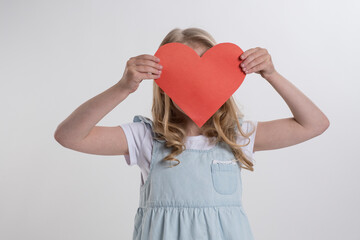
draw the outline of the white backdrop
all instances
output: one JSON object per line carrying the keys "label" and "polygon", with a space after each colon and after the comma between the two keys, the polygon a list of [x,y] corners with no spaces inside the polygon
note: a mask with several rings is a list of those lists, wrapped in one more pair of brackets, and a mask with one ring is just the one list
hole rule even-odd
{"label": "white backdrop", "polygon": [[[321,135],[301,144],[277,150],[256,152],[255,172],[243,171],[243,202],[256,240],[360,239],[359,217],[360,188],[358,142],[360,111],[359,78],[360,30],[359,2],[347,0],[338,1],[320,0],[287,1],[283,0],[262,1],[258,0],[246,1],[108,1],[63,0],[59,1],[1,1],[0,12],[1,41],[0,64],[1,121],[0,130],[0,240],[66,240],[131,239],[135,215],[139,200],[140,170],[138,166],[128,167],[123,156],[105,156],[85,154],[61,147],[53,137],[57,125],[82,103],[112,86],[121,78],[127,59],[142,54],[154,54],[163,37],[174,28],[200,27],[211,33],[218,42],[234,42],[244,50],[255,47],[266,48],[272,57],[276,69],[309,97],[330,119],[330,127]],[[234,94],[247,119],[264,121],[293,116],[286,104],[268,82],[253,72],[245,78],[245,82]],[[153,80],[144,80],[138,89],[106,116],[98,125],[113,126],[132,121],[134,115],[139,114],[150,117]]]}

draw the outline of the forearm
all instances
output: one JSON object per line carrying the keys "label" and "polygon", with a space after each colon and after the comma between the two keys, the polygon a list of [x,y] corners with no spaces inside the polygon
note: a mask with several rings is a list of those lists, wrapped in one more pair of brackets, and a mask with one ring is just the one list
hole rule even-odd
{"label": "forearm", "polygon": [[69,142],[82,140],[84,138],[88,135],[93,127],[106,115],[111,111],[119,104],[129,95],[129,91],[121,86],[119,82],[101,93],[85,102],[72,112],[64,121],[60,123],[56,130],[55,134],[55,138],[64,142]]}
{"label": "forearm", "polygon": [[329,125],[329,121],[323,112],[306,96],[295,86],[289,81],[276,71],[272,75],[264,77],[274,88],[284,100],[290,109],[296,121],[300,124],[305,128],[314,130],[321,131]]}

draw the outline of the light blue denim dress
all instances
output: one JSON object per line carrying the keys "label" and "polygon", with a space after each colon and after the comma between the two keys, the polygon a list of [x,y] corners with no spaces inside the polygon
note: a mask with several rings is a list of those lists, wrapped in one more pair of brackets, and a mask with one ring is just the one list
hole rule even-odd
{"label": "light blue denim dress", "polygon": [[[247,216],[242,205],[242,190],[241,169],[237,163],[233,164],[231,160],[236,159],[227,144],[220,142],[209,150],[187,149],[176,157],[181,163],[175,167],[176,161],[162,161],[170,152],[170,148],[165,148],[165,141],[153,139],[152,156],[149,175],[145,182],[140,188],[140,195],[139,206],[135,215],[134,224],[133,240],[250,240],[254,240]],[[137,114],[132,121],[137,122],[145,122],[146,126],[152,129],[152,121],[148,118]],[[155,136],[153,130],[151,136]]]}

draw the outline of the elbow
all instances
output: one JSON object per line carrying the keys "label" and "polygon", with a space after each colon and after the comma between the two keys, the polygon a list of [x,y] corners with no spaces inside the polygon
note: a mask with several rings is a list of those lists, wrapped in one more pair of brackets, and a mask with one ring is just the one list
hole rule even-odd
{"label": "elbow", "polygon": [[66,148],[74,149],[73,148],[82,140],[79,140],[72,135],[74,133],[71,133],[66,129],[59,125],[55,131],[53,135],[54,139],[61,145]]}
{"label": "elbow", "polygon": [[326,131],[329,127],[330,126],[330,122],[328,118],[327,119],[326,115],[322,123],[322,132]]}
{"label": "elbow", "polygon": [[56,129],[53,136],[54,136],[54,138],[59,144],[64,145],[62,143],[61,134],[59,130],[57,129]]}
{"label": "elbow", "polygon": [[329,127],[330,126],[330,122],[328,118],[325,116],[324,120],[322,120],[322,121],[318,123],[316,130],[315,130],[317,134],[315,135],[320,135],[326,131]]}
{"label": "elbow", "polygon": [[55,134],[53,135],[55,140],[60,143],[61,139],[60,141],[60,135],[58,131],[57,130],[53,133]]}
{"label": "elbow", "polygon": [[328,118],[327,117],[324,125],[324,131],[330,126],[330,122]]}
{"label": "elbow", "polygon": [[60,130],[58,126],[53,135],[55,140],[61,145],[65,147],[66,147],[65,139],[63,131]]}

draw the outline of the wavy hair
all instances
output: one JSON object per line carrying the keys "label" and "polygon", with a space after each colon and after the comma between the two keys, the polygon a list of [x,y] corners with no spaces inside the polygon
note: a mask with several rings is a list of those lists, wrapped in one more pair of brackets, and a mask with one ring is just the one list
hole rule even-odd
{"label": "wavy hair", "polygon": [[[243,118],[244,114],[239,109],[232,95],[206,122],[200,129],[201,134],[211,139],[212,144],[222,141],[228,144],[238,163],[242,168],[253,171],[253,164],[242,151],[241,147],[246,146],[251,142],[249,136],[256,130],[254,125],[252,132],[245,134],[242,130],[238,118]],[[184,151],[185,147],[184,140],[186,136],[185,125],[184,126],[186,116],[175,106],[172,99],[153,81],[153,102],[152,107],[153,129],[155,133],[155,138],[161,140],[165,140],[166,147],[171,148],[171,153],[163,159],[165,161],[177,161],[176,167],[181,162],[175,157]],[[173,42],[177,42],[193,46],[201,45],[209,49],[217,44],[213,37],[206,31],[202,29],[193,27],[184,29],[175,28],[166,35],[159,47],[165,44]],[[249,141],[243,145],[236,144],[236,140],[239,133]]]}

